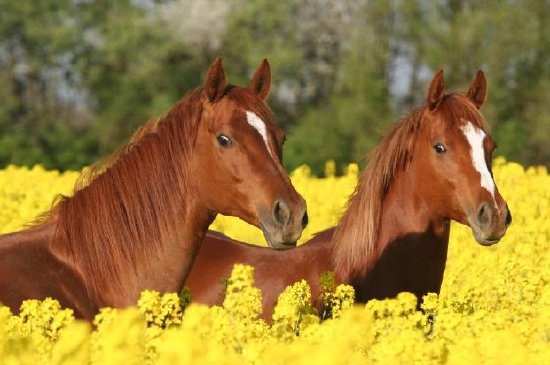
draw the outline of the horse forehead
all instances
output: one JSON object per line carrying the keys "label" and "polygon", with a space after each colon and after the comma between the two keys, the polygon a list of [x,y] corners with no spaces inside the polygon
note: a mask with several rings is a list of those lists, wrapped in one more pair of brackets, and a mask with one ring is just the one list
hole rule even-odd
{"label": "horse forehead", "polygon": [[479,151],[479,146],[483,150],[483,154],[485,154],[483,146],[484,140],[489,137],[487,133],[481,128],[477,126],[472,122],[468,120],[463,119],[461,124],[459,128],[461,133],[467,142],[471,149]]}
{"label": "horse forehead", "polygon": [[272,152],[269,146],[269,137],[268,139],[269,131],[268,126],[264,120],[253,111],[247,110],[245,113],[247,123],[260,134],[265,145],[270,154],[272,155]]}
{"label": "horse forehead", "polygon": [[481,185],[494,196],[495,185],[493,179],[486,162],[486,157],[484,145],[484,141],[488,136],[483,129],[476,126],[470,121],[465,121],[465,123],[460,127],[470,148],[470,156],[474,167],[480,175],[481,181]]}

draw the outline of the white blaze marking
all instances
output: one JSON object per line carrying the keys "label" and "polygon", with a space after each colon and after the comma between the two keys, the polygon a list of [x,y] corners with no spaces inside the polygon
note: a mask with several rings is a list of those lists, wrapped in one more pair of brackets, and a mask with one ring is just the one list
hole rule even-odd
{"label": "white blaze marking", "polygon": [[470,122],[468,121],[461,129],[469,143],[471,148],[471,155],[474,167],[480,174],[481,178],[481,186],[488,190],[493,198],[494,200],[495,188],[494,181],[487,166],[485,158],[485,154],[483,146],[483,141],[486,136],[483,130],[476,127]]}
{"label": "white blaze marking", "polygon": [[246,111],[247,122],[254,128],[257,130],[263,139],[267,149],[270,154],[271,156],[272,154],[268,144],[266,126],[264,121],[253,112],[249,111]]}

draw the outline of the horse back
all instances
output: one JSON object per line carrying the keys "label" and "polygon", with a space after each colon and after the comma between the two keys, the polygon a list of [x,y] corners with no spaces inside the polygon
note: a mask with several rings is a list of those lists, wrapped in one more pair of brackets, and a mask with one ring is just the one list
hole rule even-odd
{"label": "horse back", "polygon": [[319,279],[322,273],[333,270],[332,264],[330,238],[333,232],[325,231],[304,244],[296,248],[283,251],[248,244],[234,240],[214,232],[209,232],[204,239],[192,269],[184,285],[189,288],[194,302],[210,305],[221,305],[225,296],[225,279],[229,277],[234,264],[246,264],[254,267],[255,286],[262,290],[263,308],[263,319],[269,319],[274,306],[280,294],[284,291],[286,287],[304,279],[308,282],[312,290],[312,298],[317,298],[319,291]]}

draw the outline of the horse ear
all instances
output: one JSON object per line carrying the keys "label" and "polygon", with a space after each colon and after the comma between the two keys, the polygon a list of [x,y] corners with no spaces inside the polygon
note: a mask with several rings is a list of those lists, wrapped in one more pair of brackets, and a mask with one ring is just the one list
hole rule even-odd
{"label": "horse ear", "polygon": [[256,70],[253,76],[248,89],[257,95],[262,99],[265,100],[269,94],[271,85],[271,71],[269,63],[267,59],[263,59],[263,60]]}
{"label": "horse ear", "polygon": [[487,92],[487,84],[485,75],[483,71],[478,70],[474,79],[466,95],[474,104],[479,110],[482,107],[486,100]]}
{"label": "horse ear", "polygon": [[226,86],[226,79],[222,59],[218,56],[210,66],[208,72],[204,88],[208,99],[211,102],[215,102],[219,100],[224,94]]}
{"label": "horse ear", "polygon": [[436,72],[430,84],[427,101],[428,107],[430,111],[433,111],[439,104],[442,100],[445,94],[445,87],[444,83],[443,70],[441,69]]}

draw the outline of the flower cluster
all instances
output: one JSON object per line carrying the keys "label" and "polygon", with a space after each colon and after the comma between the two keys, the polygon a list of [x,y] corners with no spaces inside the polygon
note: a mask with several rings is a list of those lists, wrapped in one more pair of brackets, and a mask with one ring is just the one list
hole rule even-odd
{"label": "flower cluster", "polygon": [[157,326],[161,328],[166,328],[170,326],[181,324],[185,302],[180,300],[180,297],[174,293],[169,293],[162,295],[158,292],[153,290],[146,290],[141,293],[141,296],[137,303],[138,308],[144,313],[148,326]]}
{"label": "flower cluster", "polygon": [[[479,363],[492,364],[550,364],[550,176],[544,167],[525,167],[499,159],[494,160],[493,170],[498,188],[510,207],[514,220],[505,237],[498,245],[483,247],[476,243],[469,228],[453,222],[446,270],[441,293],[418,298],[409,293],[401,293],[396,298],[353,305],[353,289],[347,286],[336,286],[333,275],[326,273],[321,281],[321,297],[325,310],[317,314],[307,282],[301,281],[289,287],[280,296],[271,321],[259,319],[262,305],[261,291],[254,287],[254,268],[241,265],[236,266],[227,282],[224,306],[209,308],[189,302],[189,292],[181,296],[145,291],[135,308],[121,309],[104,308],[92,325],[73,319],[71,311],[61,308],[55,300],[25,301],[18,316],[0,305],[0,363],[93,364],[143,363],[150,364],[196,363],[201,364],[244,364],[299,363],[340,364],[358,363],[457,364]],[[77,173],[60,174],[37,167],[32,169],[11,167],[0,171],[0,233],[20,228],[42,210],[47,210],[56,194],[70,192]],[[352,164],[345,176],[334,176],[334,166],[327,164],[327,178],[313,178],[305,166],[292,173],[293,184],[306,198],[311,215],[311,227],[304,237],[336,223],[357,181],[357,166]],[[238,221],[221,216],[213,225],[227,234],[253,242],[262,242],[261,232]]]}
{"label": "flower cluster", "polygon": [[354,304],[355,292],[352,286],[344,284],[336,285],[335,282],[335,276],[333,272],[326,272],[321,275],[320,282],[320,287],[321,291],[320,298],[322,302],[322,310],[320,314],[321,319],[332,318],[338,318],[340,315],[343,309],[349,308]]}

